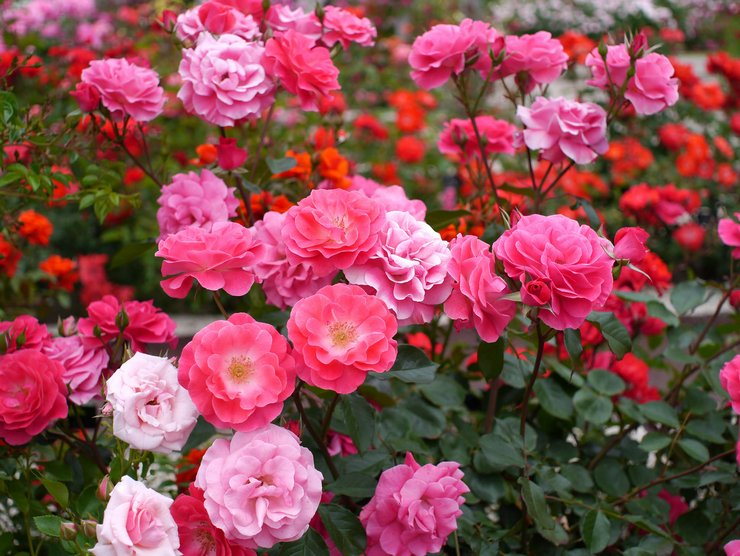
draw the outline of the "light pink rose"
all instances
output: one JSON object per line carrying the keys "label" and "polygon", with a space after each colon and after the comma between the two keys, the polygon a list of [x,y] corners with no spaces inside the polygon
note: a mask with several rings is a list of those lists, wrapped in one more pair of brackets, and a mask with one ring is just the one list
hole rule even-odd
{"label": "light pink rose", "polygon": [[722,243],[733,248],[732,253],[733,258],[740,258],[740,212],[733,214],[738,221],[736,221],[730,218],[723,218],[719,220],[718,229],[718,233]]}
{"label": "light pink rose", "polygon": [[395,313],[401,325],[426,323],[432,321],[435,307],[446,300],[452,289],[451,280],[447,274],[447,266],[451,255],[446,241],[426,223],[418,220],[408,212],[393,211],[386,213],[386,221],[380,232],[378,248],[365,263],[353,265],[343,271],[349,283],[360,285],[370,289]]}
{"label": "light pink rose", "polygon": [[183,57],[179,67],[179,73],[183,82],[178,95],[187,111],[198,116],[208,123],[220,126],[234,126],[238,121],[251,116],[258,116],[268,107],[274,103],[275,83],[265,70],[264,63],[265,50],[258,42],[248,42],[242,38],[231,34],[225,34],[216,38],[205,32],[199,37],[195,49],[183,49]]}
{"label": "light pink rose", "polygon": [[138,352],[121,366],[106,382],[106,399],[113,412],[113,435],[137,449],[161,453],[168,453],[181,450],[197,422],[198,412],[188,393],[178,382],[178,372],[169,359]]}
{"label": "light pink rose", "polygon": [[495,274],[495,258],[487,244],[476,237],[458,235],[450,244],[451,259],[447,269],[452,281],[453,292],[444,304],[444,311],[453,320],[457,329],[474,327],[484,342],[496,342],[516,312],[516,302],[502,298],[511,292],[503,279]]}
{"label": "light pink rose", "polygon": [[217,439],[205,453],[195,480],[196,487],[204,491],[204,505],[212,523],[224,532],[226,538],[248,548],[269,548],[279,542],[289,542],[299,539],[308,529],[310,520],[316,512],[321,499],[323,475],[314,466],[313,456],[309,450],[301,446],[298,437],[286,429],[272,424],[252,432],[236,432],[230,440]]}
{"label": "light pink rose", "polygon": [[411,453],[407,453],[405,463],[385,470],[381,475],[373,497],[360,513],[360,519],[365,529],[368,542],[365,556],[423,556],[440,551],[446,542],[448,536],[457,529],[457,518],[462,515],[463,494],[469,492],[469,488],[462,481],[463,474],[457,462],[442,462],[436,465],[428,464],[421,466],[415,461]]}
{"label": "light pink rose", "polygon": [[624,97],[631,102],[638,114],[649,115],[659,112],[676,103],[678,99],[678,90],[679,80],[674,77],[675,70],[667,57],[656,53],[650,53],[635,62],[635,75],[630,79]]}
{"label": "light pink rose", "polygon": [[[444,154],[455,155],[464,160],[469,160],[476,157],[480,159],[480,149],[475,132],[470,119],[453,119],[445,123],[437,144],[439,151]],[[483,142],[484,150],[487,156],[500,153],[509,155],[514,154],[514,135],[517,130],[516,126],[505,121],[496,119],[490,116],[481,116],[474,118]]]}
{"label": "light pink rose", "polygon": [[537,85],[542,85],[552,83],[567,69],[568,57],[560,41],[552,37],[551,33],[544,31],[540,31],[534,34],[527,34],[519,36],[509,34],[505,38],[505,59],[495,72],[498,77],[505,77],[511,75],[517,76],[517,81],[528,93]]}
{"label": "light pink rose", "polygon": [[348,11],[338,7],[332,6],[325,6],[324,11],[323,25],[324,27],[324,33],[321,38],[323,43],[327,46],[331,48],[338,42],[346,49],[354,42],[362,46],[374,46],[377,34],[377,30],[370,20],[364,17],[359,17]]}
{"label": "light pink rose", "polygon": [[609,89],[613,87],[619,90],[626,80],[631,64],[631,60],[629,50],[625,44],[607,46],[606,65],[603,58],[596,47],[586,56],[585,65],[591,70],[592,78],[586,81],[587,84],[603,90]]}
{"label": "light pink rose", "polygon": [[195,43],[204,31],[214,35],[229,34],[238,36],[248,41],[257,40],[260,36],[259,23],[250,15],[246,15],[236,8],[218,0],[212,0],[178,15],[175,27],[176,36],[181,40]]}
{"label": "light pink rose", "polygon": [[138,122],[146,122],[154,119],[162,112],[165,100],[163,88],[159,86],[159,77],[155,71],[131,63],[125,59],[115,59],[93,60],[81,74],[81,81],[97,88],[100,94],[102,103],[111,113],[114,118],[121,120],[126,114]]}
{"label": "light pink rose", "polygon": [[215,222],[224,222],[236,216],[239,203],[235,196],[235,189],[229,187],[209,170],[203,169],[200,174],[193,172],[175,174],[172,178],[172,182],[162,188],[160,196],[157,201],[160,206],[157,212],[157,219],[160,230],[160,240],[191,225],[195,225],[202,228],[207,228]]}
{"label": "light pink rose", "polygon": [[614,255],[616,259],[627,260],[632,264],[640,263],[645,257],[648,251],[646,244],[649,234],[643,229],[639,227],[626,227],[618,230],[614,239]]}
{"label": "light pink rose", "polygon": [[585,320],[589,313],[602,307],[610,294],[613,286],[612,268],[614,262],[607,252],[613,249],[611,243],[600,237],[590,228],[562,215],[544,216],[535,214],[522,217],[512,228],[504,232],[492,246],[497,259],[503,263],[506,274],[511,278],[525,284],[533,279],[540,280],[551,290],[550,309],[540,308],[539,315],[542,321],[555,329],[578,328]]}
{"label": "light pink rose", "polygon": [[331,92],[341,88],[338,79],[339,71],[333,63],[328,49],[315,45],[312,39],[291,29],[268,40],[266,44],[263,63],[269,75],[280,82],[284,89],[297,97],[303,111],[318,111],[320,99],[328,97]]}
{"label": "light pink rose", "polygon": [[251,288],[255,280],[253,267],[262,259],[265,247],[256,242],[254,230],[230,221],[215,223],[208,229],[191,226],[171,235],[159,242],[159,248],[155,256],[163,258],[162,269],[163,277],[173,276],[162,281],[161,286],[168,296],[179,299],[186,297],[195,280],[205,289],[211,291],[223,290],[233,296],[244,296]]}
{"label": "light pink rose", "polygon": [[719,377],[721,386],[728,394],[730,398],[732,407],[736,414],[740,414],[740,355],[736,355],[733,359],[727,362],[720,371]]}
{"label": "light pink rose", "polygon": [[561,97],[550,99],[543,97],[538,97],[530,108],[519,106],[516,114],[526,127],[523,133],[524,142],[531,150],[540,150],[542,158],[553,163],[558,163],[568,158],[579,164],[591,163],[600,154],[604,154],[608,148],[608,142],[606,138],[606,112],[599,106],[592,103],[571,101]]}
{"label": "light pink rose", "polygon": [[29,350],[41,351],[51,342],[52,338],[46,326],[30,315],[20,315],[12,321],[4,321],[0,322],[0,332],[1,340],[5,353],[10,353],[17,350]]}
{"label": "light pink rose", "polygon": [[355,174],[351,179],[349,191],[361,191],[380,205],[386,212],[391,211],[404,211],[409,213],[419,220],[424,220],[427,208],[423,201],[416,199],[409,199],[404,189],[397,185],[386,186],[375,181]]}
{"label": "light pink rose", "polygon": [[365,263],[377,247],[379,233],[385,221],[385,215],[381,206],[361,192],[338,189],[324,190],[314,189],[310,195],[288,210],[282,233],[288,260],[292,265],[304,263],[310,266],[317,276],[326,276],[358,264]]}
{"label": "light pink rose", "polygon": [[275,34],[282,33],[289,30],[293,30],[315,42],[321,37],[322,31],[322,27],[321,23],[313,11],[307,13],[300,6],[293,9],[289,5],[283,4],[272,4],[266,14],[265,19],[272,29]]}
{"label": "light pink rose", "polygon": [[50,358],[62,364],[64,371],[61,378],[70,389],[69,398],[73,403],[81,405],[102,394],[101,376],[103,371],[108,365],[109,357],[107,352],[102,345],[96,346],[88,346],[81,336],[72,336],[55,338],[42,352]]}
{"label": "light pink rose", "polygon": [[299,376],[310,385],[344,394],[352,393],[363,383],[368,372],[384,372],[390,369],[395,361],[397,353],[397,343],[393,338],[397,331],[397,320],[379,298],[369,295],[359,287],[343,284],[336,284],[322,288],[312,296],[300,301],[294,306],[287,324],[288,335],[299,358],[297,368]]}
{"label": "light pink rose", "polygon": [[121,480],[113,489],[104,513],[102,524],[96,525],[97,543],[90,552],[96,556],[150,555],[165,556],[180,556],[177,526],[170,513],[173,500],[151,489],[127,476],[123,476]]}
{"label": "light pink rose", "polygon": [[178,375],[180,384],[188,390],[193,401],[205,419],[219,428],[232,428],[239,431],[250,431],[266,425],[276,418],[282,410],[284,401],[293,393],[295,386],[295,362],[289,343],[272,326],[258,322],[245,313],[236,313],[227,320],[213,322],[198,332],[183,350],[179,362]]}

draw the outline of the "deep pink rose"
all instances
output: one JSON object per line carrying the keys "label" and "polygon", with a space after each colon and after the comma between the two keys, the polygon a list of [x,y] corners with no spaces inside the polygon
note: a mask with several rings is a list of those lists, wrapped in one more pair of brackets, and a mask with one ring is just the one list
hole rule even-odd
{"label": "deep pink rose", "polygon": [[111,113],[114,118],[121,120],[126,114],[138,122],[145,122],[155,119],[162,111],[165,100],[163,88],[159,86],[159,77],[154,70],[133,64],[125,59],[114,59],[93,60],[81,74],[81,81],[96,88],[100,94],[102,103]]}
{"label": "deep pink rose", "polygon": [[229,6],[223,5],[216,1],[207,1],[198,7],[198,16],[206,30],[213,35],[218,35],[230,32],[236,23],[236,18],[235,13],[240,13]]}
{"label": "deep pink rose", "polygon": [[579,164],[591,163],[600,154],[604,154],[608,148],[608,142],[606,138],[606,112],[599,106],[593,103],[571,101],[561,97],[550,99],[543,97],[538,97],[530,108],[519,106],[516,114],[526,127],[523,133],[524,142],[531,150],[540,150],[542,158],[553,163],[558,163],[568,158]]}
{"label": "deep pink rose", "polygon": [[515,314],[516,306],[515,301],[503,299],[505,295],[511,293],[503,279],[495,274],[495,258],[487,244],[476,237],[458,235],[450,244],[451,259],[448,266],[448,272],[452,280],[452,293],[444,304],[444,311],[455,323],[456,329],[474,327],[483,341],[495,343]]}
{"label": "deep pink rose", "polygon": [[70,390],[69,398],[73,403],[81,405],[102,394],[101,378],[103,370],[107,367],[109,359],[108,353],[102,345],[96,346],[90,346],[79,336],[73,336],[54,338],[52,342],[44,348],[43,353],[51,359],[60,362],[64,369],[62,376],[63,380]]}
{"label": "deep pink rose", "polygon": [[423,220],[426,214],[426,206],[423,201],[416,199],[409,199],[404,189],[397,185],[386,186],[375,181],[355,174],[351,179],[350,191],[362,191],[370,198],[377,202],[386,212],[393,211],[404,211],[409,213],[419,220]]}
{"label": "deep pink rose", "polygon": [[322,27],[321,23],[313,11],[305,12],[300,6],[293,8],[285,4],[272,4],[266,14],[265,19],[272,29],[275,34],[279,34],[289,30],[293,30],[307,37],[315,42],[321,37],[322,31]]}
{"label": "deep pink rose", "polygon": [[220,137],[217,147],[217,162],[219,167],[224,170],[229,171],[241,167],[245,162],[247,158],[247,151],[237,146],[237,140],[233,138]]}
{"label": "deep pink rose", "polygon": [[617,91],[621,88],[627,78],[631,63],[629,51],[625,44],[607,46],[606,65],[603,58],[596,47],[586,56],[585,64],[591,71],[593,77],[585,82],[588,84],[604,90],[614,87]]}
{"label": "deep pink rose", "polygon": [[256,242],[254,230],[233,222],[217,222],[209,229],[191,226],[171,235],[159,242],[159,248],[155,256],[163,258],[162,269],[163,277],[173,276],[162,281],[161,286],[168,296],[179,299],[186,297],[195,280],[205,289],[211,291],[223,290],[233,296],[244,296],[251,288],[255,280],[253,268],[263,257],[264,247]]}
{"label": "deep pink rose", "polygon": [[217,439],[204,454],[194,485],[204,491],[204,505],[213,525],[223,531],[227,539],[247,548],[269,548],[279,542],[289,542],[299,539],[308,529],[310,520],[316,512],[321,498],[323,476],[314,466],[313,456],[309,450],[301,446],[298,437],[286,429],[275,425],[268,425],[258,430],[250,432],[236,432],[231,439]]}
{"label": "deep pink rose", "polygon": [[560,41],[552,37],[551,33],[544,31],[540,31],[534,34],[527,34],[519,36],[508,34],[505,38],[505,59],[496,71],[496,76],[505,77],[511,75],[517,76],[517,82],[523,86],[526,92],[530,92],[536,85],[542,85],[552,83],[567,69],[568,57]]}
{"label": "deep pink rose", "polygon": [[646,244],[650,234],[640,227],[626,227],[618,230],[614,239],[614,255],[616,259],[628,260],[632,265],[643,261],[648,251]]}
{"label": "deep pink rose", "polygon": [[[480,159],[480,147],[470,119],[453,119],[445,123],[437,144],[440,153],[458,156],[463,160],[474,158]],[[515,153],[514,142],[514,135],[517,130],[516,126],[505,121],[496,119],[490,116],[480,116],[475,118],[475,122],[483,142],[484,151],[487,156],[501,153],[510,155]]]}
{"label": "deep pink rose", "polygon": [[428,464],[421,466],[415,461],[411,453],[407,453],[405,463],[385,470],[381,475],[373,497],[360,513],[360,519],[365,529],[368,542],[365,556],[423,556],[440,551],[446,542],[448,536],[457,529],[457,518],[463,513],[461,507],[464,502],[463,494],[469,492],[469,488],[462,481],[463,474],[457,462],[442,462],[436,465]]}
{"label": "deep pink rose", "polygon": [[733,410],[740,415],[740,355],[736,355],[733,359],[727,362],[722,368],[719,375],[721,387],[728,393]]}
{"label": "deep pink rose", "polygon": [[34,350],[23,350],[0,356],[0,432],[0,439],[11,445],[20,445],[29,442],[32,438],[48,428],[52,421],[66,417],[68,413],[66,397],[67,389],[62,378],[64,370],[61,364]]}
{"label": "deep pink rose", "polygon": [[40,351],[51,343],[52,338],[46,326],[30,315],[22,315],[17,317],[12,321],[4,321],[0,322],[0,334],[3,338],[0,341],[5,348],[2,352],[9,353],[18,350],[31,350]]}
{"label": "deep pink rose", "polygon": [[294,346],[298,359],[298,375],[310,385],[344,394],[352,393],[363,383],[368,372],[384,372],[390,369],[395,361],[397,353],[397,343],[393,338],[397,331],[397,320],[380,299],[367,294],[360,287],[343,284],[336,284],[322,288],[314,295],[296,303],[287,324],[288,336]]}
{"label": "deep pink rose", "polygon": [[722,243],[733,248],[732,253],[733,258],[740,258],[740,212],[734,213],[736,221],[730,218],[721,218],[718,225],[718,233]]}
{"label": "deep pink rose", "polygon": [[537,307],[545,305],[550,301],[552,293],[547,283],[542,280],[532,280],[522,285],[520,292],[522,302],[526,305]]}
{"label": "deep pink rose", "polygon": [[321,38],[323,43],[327,46],[331,48],[338,42],[346,49],[354,42],[362,46],[374,46],[377,34],[377,30],[370,20],[364,17],[359,17],[348,11],[338,7],[332,6],[325,6],[324,11],[323,25],[324,27],[324,33]]}
{"label": "deep pink rose", "polygon": [[216,35],[228,34],[235,35],[249,41],[258,39],[261,35],[258,22],[254,17],[243,12],[221,0],[212,0],[178,15],[175,27],[175,33],[180,40],[195,43],[204,32]]}
{"label": "deep pink rose", "polygon": [[[725,556],[740,556],[740,539],[739,539],[728,542],[724,546]],[[740,445],[740,442],[737,444]],[[740,449],[739,452],[740,454]]]}
{"label": "deep pink rose", "polygon": [[522,217],[512,228],[504,232],[493,245],[493,250],[498,260],[503,262],[506,275],[525,284],[534,279],[546,283],[551,290],[550,309],[541,309],[539,315],[543,322],[555,329],[577,328],[583,323],[590,312],[603,306],[612,290],[613,284],[612,272],[613,262],[607,251],[612,249],[611,243],[600,237],[590,228],[562,215],[544,216],[535,214]]}
{"label": "deep pink rose", "polygon": [[81,111],[84,112],[91,112],[98,108],[100,103],[101,95],[97,87],[88,83],[81,82],[76,85],[75,90],[71,91],[70,94],[77,102]]}
{"label": "deep pink rose", "polygon": [[631,102],[638,114],[647,115],[655,114],[676,103],[678,99],[678,90],[679,80],[673,76],[675,71],[671,63],[667,57],[653,52],[635,61],[635,75],[630,79],[624,97]]}
{"label": "deep pink rose", "polygon": [[183,350],[179,362],[178,375],[180,384],[188,390],[195,405],[207,421],[221,428],[232,428],[239,431],[250,431],[266,425],[278,416],[282,410],[284,401],[293,393],[295,385],[295,363],[289,343],[270,325],[258,322],[245,313],[236,313],[227,320],[213,322],[198,332]]}

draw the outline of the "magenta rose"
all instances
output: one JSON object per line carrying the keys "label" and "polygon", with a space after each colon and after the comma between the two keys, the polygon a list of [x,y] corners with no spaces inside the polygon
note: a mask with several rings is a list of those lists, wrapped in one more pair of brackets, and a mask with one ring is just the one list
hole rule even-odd
{"label": "magenta rose", "polygon": [[598,48],[594,48],[586,57],[585,64],[591,71],[593,77],[585,82],[588,84],[604,90],[613,88],[620,89],[626,80],[631,66],[631,59],[629,51],[625,44],[607,46],[606,63],[599,52]]}
{"label": "magenta rose", "polygon": [[321,23],[316,15],[313,11],[305,12],[300,6],[293,8],[285,4],[272,4],[266,14],[265,19],[272,29],[275,34],[282,33],[289,30],[293,30],[315,42],[322,36],[322,27]]}
{"label": "magenta rose", "polygon": [[727,362],[720,371],[719,377],[721,386],[728,394],[730,398],[733,410],[740,415],[740,355],[736,355],[733,359]]}
{"label": "magenta rose", "polygon": [[102,345],[90,346],[79,336],[73,336],[54,338],[52,342],[44,348],[43,353],[51,359],[60,362],[64,369],[62,377],[70,390],[69,398],[73,403],[81,405],[102,394],[101,376],[109,361],[108,353]]}
{"label": "magenta rose", "polygon": [[351,179],[350,191],[361,191],[380,205],[386,212],[393,211],[404,211],[409,213],[419,220],[423,220],[426,214],[426,204],[420,200],[408,198],[404,189],[397,185],[386,186],[375,181],[355,174]]}
{"label": "magenta rose", "polygon": [[[238,146],[236,139],[232,138],[220,137],[217,147],[217,163],[220,168],[227,171],[233,170],[242,166],[246,161],[248,154],[246,150]],[[235,211],[233,216],[237,216]],[[236,202],[238,207],[238,200]]]}
{"label": "magenta rose", "polygon": [[338,42],[346,49],[354,42],[362,46],[374,46],[377,34],[377,30],[370,20],[364,17],[359,17],[348,11],[338,7],[332,6],[325,6],[324,11],[323,25],[324,27],[324,33],[321,39],[324,44],[331,48]]}
{"label": "magenta rose", "polygon": [[[453,119],[445,123],[437,144],[440,153],[458,156],[463,160],[469,160],[475,157],[480,158],[480,147],[470,119]],[[489,156],[500,153],[512,155],[515,151],[514,144],[514,135],[517,130],[516,126],[505,121],[496,119],[490,116],[480,116],[475,118],[476,125],[483,141],[484,152]]]}
{"label": "magenta rose", "polygon": [[50,344],[52,338],[46,326],[30,315],[20,315],[12,321],[4,321],[0,322],[0,341],[4,347],[3,352],[8,353],[22,349],[28,349],[38,351],[42,350]]}
{"label": "magenta rose", "polygon": [[552,37],[551,33],[544,31],[540,31],[534,34],[527,34],[519,36],[509,34],[505,38],[505,57],[500,67],[496,71],[496,76],[503,77],[511,75],[517,76],[517,81],[528,93],[537,85],[542,85],[552,83],[567,69],[568,57],[560,41]]}
{"label": "magenta rose", "polygon": [[215,35],[229,34],[237,36],[249,41],[259,39],[261,34],[258,21],[252,16],[221,0],[210,0],[177,16],[175,27],[175,33],[180,40],[195,43],[201,35],[205,32]]}
{"label": "magenta rose", "polygon": [[81,111],[87,113],[92,112],[99,107],[101,96],[100,92],[97,87],[88,83],[79,82],[76,86],[74,90],[70,92],[70,96],[72,96],[78,104]]}
{"label": "magenta rose", "polygon": [[734,214],[736,221],[731,218],[723,218],[719,220],[718,229],[718,234],[722,242],[726,245],[733,248],[732,254],[733,258],[740,258],[740,212]]}
{"label": "magenta rose", "polygon": [[614,255],[616,259],[627,260],[632,264],[640,263],[645,257],[648,251],[646,244],[649,234],[643,229],[639,227],[626,227],[618,230],[614,239]]}

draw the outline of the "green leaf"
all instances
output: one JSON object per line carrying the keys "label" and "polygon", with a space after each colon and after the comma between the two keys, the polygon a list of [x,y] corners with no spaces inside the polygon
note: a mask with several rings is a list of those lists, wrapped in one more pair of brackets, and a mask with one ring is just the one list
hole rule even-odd
{"label": "green leaf", "polygon": [[447,375],[438,375],[431,384],[420,387],[420,390],[423,396],[436,405],[443,408],[464,409],[464,402],[466,394],[466,390],[452,377]]}
{"label": "green leaf", "polygon": [[611,417],[613,410],[613,405],[610,399],[596,394],[588,389],[585,388],[578,391],[573,398],[573,403],[577,412],[586,420],[596,425],[600,425],[606,423]]}
{"label": "green leaf", "polygon": [[586,319],[596,326],[601,332],[607,341],[610,349],[619,359],[631,350],[632,342],[627,330],[616,317],[613,313],[601,312],[592,312]]}
{"label": "green leaf", "polygon": [[278,174],[293,169],[297,164],[297,160],[292,157],[287,157],[279,159],[269,157],[265,158],[268,167],[273,174]]}
{"label": "green leaf", "polygon": [[336,504],[319,505],[319,515],[331,538],[341,554],[345,556],[359,556],[364,552],[367,543],[364,529],[357,516],[347,509]]}
{"label": "green leaf", "polygon": [[504,362],[504,355],[505,345],[504,338],[499,338],[495,343],[480,342],[477,352],[478,358],[478,366],[486,379],[491,380],[497,378],[502,373]]}
{"label": "green leaf", "polygon": [[209,423],[201,416],[199,416],[196,425],[188,438],[188,439],[182,450],[183,455],[187,453],[192,449],[197,447],[216,434],[216,430],[214,426]]}
{"label": "green leaf", "polygon": [[299,540],[289,543],[282,543],[277,556],[329,556],[329,550],[321,536],[314,529],[308,529],[305,535]]}
{"label": "green leaf", "polygon": [[550,414],[561,419],[566,420],[572,416],[573,412],[573,404],[571,399],[561,387],[556,380],[553,378],[541,379],[534,383],[534,391],[538,400],[544,409]]}
{"label": "green leaf", "polygon": [[703,285],[695,281],[688,281],[677,284],[672,290],[670,296],[670,301],[678,315],[682,315],[688,312],[702,304],[706,296],[707,288]]}
{"label": "green leaf", "polygon": [[356,394],[340,397],[339,408],[341,415],[338,415],[346,426],[349,435],[360,452],[364,452],[369,449],[375,436],[375,411],[372,407],[363,397]]}
{"label": "green leaf", "polygon": [[675,523],[675,530],[687,544],[702,545],[709,539],[709,535],[713,530],[713,524],[706,514],[699,509],[695,509],[680,516]]}
{"label": "green leaf", "polygon": [[597,370],[599,369],[590,371],[587,375],[587,381],[592,388],[598,392],[605,395],[610,396],[616,395],[624,391],[626,387],[625,383],[619,376],[612,372],[604,370]]}
{"label": "green leaf", "polygon": [[376,481],[372,476],[362,473],[348,473],[341,476],[335,481],[325,486],[327,490],[337,495],[344,495],[356,498],[369,498],[374,494],[376,486]]}
{"label": "green leaf", "polygon": [[609,520],[601,511],[595,510],[591,510],[583,518],[580,524],[580,528],[583,539],[587,547],[591,553],[596,554],[600,553],[608,546],[610,537],[611,527]]}
{"label": "green leaf", "polygon": [[572,489],[578,492],[589,492],[593,487],[593,480],[590,473],[586,467],[578,464],[566,464],[561,470],[562,475],[571,483]]}
{"label": "green leaf", "polygon": [[670,405],[663,401],[653,401],[639,405],[639,409],[642,414],[647,420],[659,423],[674,428],[678,428],[680,425],[676,411]]}
{"label": "green leaf", "polygon": [[580,357],[583,352],[580,330],[576,329],[564,329],[564,342],[568,353],[572,362],[575,363],[580,361]]}
{"label": "green leaf", "polygon": [[678,444],[685,453],[694,460],[701,462],[707,461],[710,456],[709,451],[706,446],[697,440],[686,438],[678,441]]}
{"label": "green leaf", "polygon": [[66,508],[68,504],[69,494],[67,487],[63,483],[42,477],[40,478],[41,482],[54,499],[64,508]]}
{"label": "green leaf", "polygon": [[613,458],[604,458],[597,466],[594,470],[594,478],[596,483],[599,488],[609,495],[617,497],[626,494],[630,487],[630,483],[621,463],[617,460]]}
{"label": "green leaf", "polygon": [[446,227],[451,224],[457,224],[460,218],[472,214],[466,210],[455,210],[451,211],[443,210],[435,210],[427,212],[425,220],[429,226],[438,231]]}
{"label": "green leaf", "polygon": [[670,437],[658,432],[650,432],[643,437],[640,443],[640,448],[645,451],[648,452],[658,451],[670,445],[672,441]]}
{"label": "green leaf", "polygon": [[404,382],[414,384],[427,384],[433,382],[437,369],[439,365],[431,361],[424,352],[413,346],[405,344],[398,345],[398,354],[395,362],[392,368],[386,373],[373,373],[373,376],[382,379],[397,378]]}
{"label": "green leaf", "polygon": [[498,431],[494,430],[494,432],[481,436],[479,445],[481,449],[474,455],[474,465],[481,473],[492,473],[500,471],[508,467],[522,468],[524,465],[524,460],[521,445],[517,446],[513,445],[503,436]]}
{"label": "green leaf", "polygon": [[658,318],[670,326],[676,327],[680,325],[680,319],[667,307],[660,301],[653,300],[647,302],[646,305],[649,315]]}
{"label": "green leaf", "polygon": [[45,535],[53,537],[58,537],[60,536],[62,520],[59,516],[51,515],[45,515],[43,516],[37,516],[33,518],[37,529]]}
{"label": "green leaf", "polygon": [[152,242],[147,242],[145,243],[134,243],[125,245],[117,252],[113,256],[110,263],[110,268],[113,269],[127,265],[141,258],[150,253],[152,257],[156,249],[156,245]]}
{"label": "green leaf", "polygon": [[444,431],[447,421],[444,413],[438,409],[425,402],[420,397],[414,397],[406,399],[397,409],[403,412],[405,417],[410,424],[414,434],[423,438],[439,438]]}
{"label": "green leaf", "polygon": [[524,478],[520,478],[519,483],[522,487],[522,496],[527,507],[528,512],[534,521],[537,531],[543,536],[555,544],[561,544],[567,541],[567,536],[562,529],[558,530],[557,525],[554,519],[550,514],[545,498],[544,492],[540,486],[528,479]]}

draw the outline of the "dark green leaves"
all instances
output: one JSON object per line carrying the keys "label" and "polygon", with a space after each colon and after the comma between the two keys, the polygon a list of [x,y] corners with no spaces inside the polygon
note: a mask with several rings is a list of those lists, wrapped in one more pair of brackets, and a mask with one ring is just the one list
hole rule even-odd
{"label": "dark green leaves", "polygon": [[427,212],[425,220],[429,226],[438,231],[446,227],[451,224],[457,224],[460,218],[471,214],[469,211],[463,210],[445,211],[447,210],[435,210]]}
{"label": "dark green leaves", "polygon": [[562,544],[568,541],[568,536],[562,528],[558,525],[550,514],[545,498],[544,491],[535,483],[528,479],[522,478],[519,482],[522,488],[522,496],[526,505],[529,514],[535,522],[535,527],[540,534],[554,544]]}
{"label": "dark green leaves", "polygon": [[358,518],[352,512],[345,508],[336,504],[329,504],[319,506],[319,515],[331,538],[341,554],[345,556],[360,556],[366,548],[366,535],[363,527]]}
{"label": "dark green leaves", "polygon": [[605,423],[610,419],[613,409],[613,405],[610,399],[604,396],[599,395],[587,388],[583,388],[577,392],[573,398],[573,403],[577,412],[586,420],[596,425],[600,425]]}
{"label": "dark green leaves", "polygon": [[670,301],[678,315],[682,315],[701,305],[704,301],[708,289],[703,285],[695,281],[692,282],[683,282],[676,285],[671,292]]}
{"label": "dark green leaves", "polygon": [[650,421],[656,422],[674,428],[678,428],[680,425],[675,409],[665,402],[661,401],[652,401],[639,406],[640,411],[644,417]]}
{"label": "dark green leaves", "polygon": [[337,495],[344,495],[356,498],[368,498],[372,496],[375,490],[376,482],[373,477],[363,473],[347,473],[342,475],[335,481],[326,486],[327,490]]}
{"label": "dark green leaves", "polygon": [[546,379],[542,378],[535,383],[534,387],[534,391],[543,409],[552,415],[561,419],[567,420],[573,415],[573,405],[570,396],[561,388],[556,379],[552,378]]}
{"label": "dark green leaves", "polygon": [[430,383],[434,380],[438,364],[434,363],[428,358],[424,352],[417,348],[406,344],[402,344],[398,346],[398,353],[397,358],[392,368],[387,373],[373,373],[373,376],[381,379],[392,378],[397,378],[407,383],[425,384]]}
{"label": "dark green leaves", "polygon": [[631,350],[632,342],[627,330],[616,317],[613,313],[599,312],[592,312],[586,319],[596,326],[601,332],[607,341],[610,349],[619,359]]}
{"label": "dark green leaves", "polygon": [[375,435],[375,411],[363,397],[356,394],[341,397],[336,417],[340,419],[346,427],[349,435],[360,452],[366,452],[370,447]]}
{"label": "dark green leaves", "polygon": [[297,161],[294,157],[289,157],[278,159],[267,157],[265,160],[270,171],[274,174],[278,174],[292,169],[297,165]]}
{"label": "dark green leaves", "polygon": [[592,370],[587,375],[587,382],[594,390],[602,394],[609,396],[617,395],[625,390],[626,386],[623,380],[617,374],[604,370]]}
{"label": "dark green leaves", "polygon": [[478,365],[481,371],[488,380],[496,379],[502,372],[504,363],[504,351],[505,345],[503,337],[494,343],[481,342],[477,350],[478,360]]}
{"label": "dark green leaves", "polygon": [[38,516],[33,518],[37,529],[45,535],[53,537],[60,537],[62,520],[59,516],[49,515],[44,516]]}
{"label": "dark green leaves", "polygon": [[281,546],[278,556],[329,556],[329,552],[325,542],[317,532],[312,529],[308,529],[307,533],[300,539],[290,543],[286,543]]}
{"label": "dark green leaves", "polygon": [[608,546],[610,534],[610,523],[607,517],[601,511],[593,510],[587,513],[583,518],[580,524],[580,529],[584,542],[591,553],[596,554],[602,551]]}

